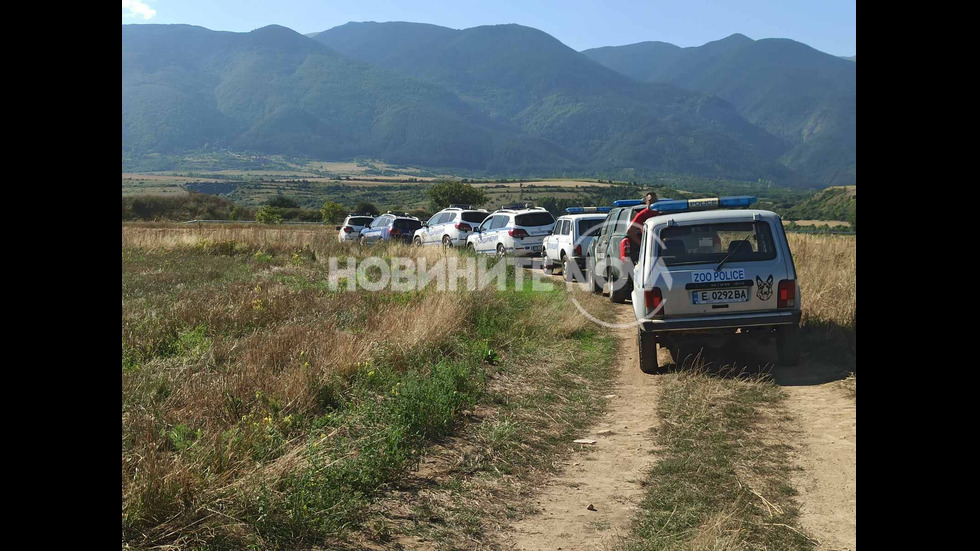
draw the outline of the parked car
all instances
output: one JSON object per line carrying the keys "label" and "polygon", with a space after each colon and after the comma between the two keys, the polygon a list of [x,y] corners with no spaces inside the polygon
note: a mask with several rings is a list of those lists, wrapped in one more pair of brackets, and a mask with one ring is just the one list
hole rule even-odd
{"label": "parked car", "polygon": [[624,303],[629,296],[632,286],[630,263],[635,260],[635,251],[628,247],[622,247],[630,223],[637,213],[646,207],[642,200],[620,200],[614,202],[614,206],[603,221],[599,231],[586,250],[586,261],[585,274],[588,288],[595,293],[608,293],[610,300],[615,303]]}
{"label": "parked car", "polygon": [[374,219],[373,215],[365,214],[351,213],[345,219],[342,225],[337,226],[338,234],[338,242],[342,243],[350,241],[356,242],[359,238],[361,229],[370,224]]}
{"label": "parked car", "polygon": [[468,235],[490,215],[486,209],[473,209],[468,205],[449,205],[451,206],[436,213],[415,232],[413,241],[416,246],[441,244],[445,247],[460,247],[465,246]]}
{"label": "parked car", "polygon": [[659,370],[656,345],[667,348],[677,364],[683,360],[682,351],[697,343],[711,341],[720,346],[734,339],[776,340],[779,363],[786,365],[796,365],[800,356],[799,329],[801,301],[794,261],[779,216],[770,211],[749,209],[738,210],[734,207],[747,207],[756,201],[754,197],[739,196],[696,200],[660,200],[649,207],[661,213],[645,221],[631,288],[632,305],[638,324],[639,365],[643,372],[652,373]]}
{"label": "parked car", "polygon": [[555,218],[543,207],[522,206],[515,205],[496,210],[484,220],[482,224],[467,237],[467,247],[477,253],[486,254],[522,256],[540,256],[542,242],[555,226]]}
{"label": "parked car", "polygon": [[411,243],[412,237],[417,229],[421,228],[421,223],[418,218],[407,214],[401,215],[389,212],[373,220],[370,225],[363,228],[360,233],[359,240],[360,244],[369,244],[381,241],[388,241],[393,240]]}
{"label": "parked car", "polygon": [[566,281],[574,281],[573,263],[580,274],[584,272],[586,258],[584,253],[589,247],[611,207],[570,207],[565,209],[568,214],[560,216],[556,221],[553,233],[543,240],[542,267],[545,273],[552,274],[556,267],[560,267]]}

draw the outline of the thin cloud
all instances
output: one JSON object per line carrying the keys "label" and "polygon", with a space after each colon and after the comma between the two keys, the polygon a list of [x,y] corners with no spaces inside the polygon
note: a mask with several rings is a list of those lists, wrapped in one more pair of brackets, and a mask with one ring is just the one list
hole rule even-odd
{"label": "thin cloud", "polygon": [[136,18],[141,17],[145,20],[148,20],[152,18],[156,15],[156,10],[139,0],[122,0],[122,8],[123,12],[122,16],[126,18]]}

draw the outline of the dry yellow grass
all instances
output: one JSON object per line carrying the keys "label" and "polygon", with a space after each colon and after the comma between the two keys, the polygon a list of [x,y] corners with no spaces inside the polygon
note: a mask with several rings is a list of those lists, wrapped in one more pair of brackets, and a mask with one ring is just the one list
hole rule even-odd
{"label": "dry yellow grass", "polygon": [[856,236],[787,234],[797,270],[802,303],[802,315],[801,326],[810,337],[810,347],[822,353],[846,357],[853,363],[856,352]]}
{"label": "dry yellow grass", "polygon": [[798,272],[803,306],[803,322],[827,322],[850,328],[856,324],[856,236],[788,234],[788,238]]}
{"label": "dry yellow grass", "polygon": [[[272,486],[309,462],[311,422],[326,413],[354,375],[381,364],[394,371],[415,369],[461,355],[459,336],[469,335],[481,312],[507,304],[494,290],[445,292],[330,292],[324,284],[326,256],[425,258],[430,266],[443,259],[459,257],[458,251],[394,244],[363,248],[337,243],[334,228],[159,224],[124,224],[122,228],[123,269],[122,482],[124,532],[141,546],[173,542],[219,520],[212,511],[227,511],[231,494],[259,487],[252,479]],[[587,324],[568,301],[542,299],[522,313],[518,332],[489,336],[504,355],[510,340],[542,337],[552,342],[572,335]],[[325,433],[318,449],[331,450],[330,434]]]}
{"label": "dry yellow grass", "polygon": [[122,228],[122,247],[152,250],[160,250],[201,245],[210,243],[233,242],[244,246],[264,248],[269,247],[283,248],[294,247],[315,246],[322,250],[334,249],[333,245],[340,246],[336,241],[336,232],[335,228],[314,225],[306,226],[267,226],[239,224],[202,224],[198,225],[171,223],[123,223]]}

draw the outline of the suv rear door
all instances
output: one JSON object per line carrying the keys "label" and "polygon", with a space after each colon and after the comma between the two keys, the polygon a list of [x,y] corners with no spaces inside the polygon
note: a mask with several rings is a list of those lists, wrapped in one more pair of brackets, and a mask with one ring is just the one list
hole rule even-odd
{"label": "suv rear door", "polygon": [[[643,239],[644,257],[650,261],[643,268],[646,273],[647,289],[655,285],[662,290],[666,317],[695,316],[776,310],[778,284],[785,279],[796,279],[787,260],[789,254],[781,233],[772,226],[774,219],[766,217],[755,218],[751,215],[733,212],[731,217],[721,219],[676,221],[668,227],[666,221],[656,223],[652,229],[661,239]],[[655,266],[664,271],[655,284],[650,273]],[[716,269],[727,256],[721,270]]]}

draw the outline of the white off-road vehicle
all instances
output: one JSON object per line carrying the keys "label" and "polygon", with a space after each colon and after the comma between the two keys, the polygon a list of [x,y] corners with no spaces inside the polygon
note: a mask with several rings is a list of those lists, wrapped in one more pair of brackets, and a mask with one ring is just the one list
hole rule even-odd
{"label": "white off-road vehicle", "polygon": [[440,244],[445,247],[461,247],[465,245],[469,234],[490,215],[486,209],[473,209],[468,205],[449,205],[451,206],[436,213],[416,231],[413,237],[413,241],[416,246]]}
{"label": "white off-road vehicle", "polygon": [[543,240],[542,267],[545,273],[553,274],[556,267],[560,266],[566,281],[575,281],[575,267],[579,274],[584,274],[586,258],[584,252],[588,250],[590,244],[600,227],[611,207],[569,207],[565,209],[568,214],[560,216],[556,221],[552,234]]}
{"label": "white off-road vehicle", "polygon": [[512,206],[499,209],[486,218],[476,230],[467,237],[467,247],[478,253],[487,254],[521,256],[540,256],[542,243],[544,239],[551,231],[555,223],[554,217],[544,208],[527,206]]}
{"label": "white off-road vehicle", "polygon": [[769,210],[734,210],[755,203],[755,197],[739,196],[722,198],[658,201],[649,207],[661,213],[644,221],[638,261],[633,270],[632,304],[638,324],[639,367],[646,373],[659,372],[656,344],[667,348],[678,366],[684,360],[683,351],[704,343],[719,346],[733,338],[776,339],[779,363],[786,365],[797,364],[800,354],[799,328],[801,301],[794,262],[779,216]]}
{"label": "white off-road vehicle", "polygon": [[341,226],[337,226],[338,234],[338,242],[342,243],[347,242],[358,242],[360,235],[360,231],[374,220],[374,215],[366,214],[351,213],[345,219]]}

